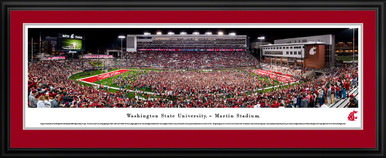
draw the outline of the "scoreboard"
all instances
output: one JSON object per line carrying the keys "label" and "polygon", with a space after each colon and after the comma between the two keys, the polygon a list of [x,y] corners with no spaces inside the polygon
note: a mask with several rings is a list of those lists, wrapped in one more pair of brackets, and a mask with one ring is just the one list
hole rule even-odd
{"label": "scoreboard", "polygon": [[58,49],[63,52],[72,53],[77,53],[83,51],[85,51],[85,37],[83,36],[72,34],[58,34]]}

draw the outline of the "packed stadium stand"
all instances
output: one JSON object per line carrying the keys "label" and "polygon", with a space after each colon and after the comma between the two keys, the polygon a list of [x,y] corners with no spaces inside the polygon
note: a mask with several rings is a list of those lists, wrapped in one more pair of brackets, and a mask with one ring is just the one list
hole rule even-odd
{"label": "packed stadium stand", "polygon": [[[322,70],[326,72],[320,77],[306,75],[312,69],[305,67],[299,68],[294,66],[278,65],[271,62],[258,61],[246,48],[246,35],[240,35],[210,35],[206,36],[200,35],[167,35],[149,36],[139,35],[132,37],[133,47],[126,50],[135,50],[122,53],[118,58],[108,55],[85,55],[79,59],[45,60],[29,63],[28,72],[28,83],[29,107],[34,108],[60,107],[83,108],[109,108],[114,107],[137,108],[167,107],[178,108],[329,108],[358,107],[357,97],[358,93],[358,66],[346,65],[342,67]],[[105,82],[109,84],[101,84]]]}

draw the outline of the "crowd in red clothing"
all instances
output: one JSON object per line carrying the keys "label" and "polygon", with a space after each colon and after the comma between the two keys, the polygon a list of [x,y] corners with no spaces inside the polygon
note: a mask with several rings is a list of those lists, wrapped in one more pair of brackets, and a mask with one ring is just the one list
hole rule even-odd
{"label": "crowd in red clothing", "polygon": [[[351,89],[349,88],[357,86],[358,72],[357,67],[347,67],[343,68],[338,68],[333,70],[325,75],[323,79],[310,80],[306,82],[287,88],[281,89],[266,93],[261,94],[260,99],[259,107],[304,107],[323,107],[323,105],[330,105],[334,103],[336,99],[346,98],[346,94]],[[338,93],[340,95],[333,95]]]}
{"label": "crowd in red clothing", "polygon": [[[91,107],[205,107],[231,107],[235,108],[240,107],[268,107],[272,108],[281,107],[320,107],[334,103],[337,98],[345,98],[350,89],[358,84],[358,72],[357,67],[346,67],[333,69],[323,77],[325,79],[301,80],[302,84],[286,85],[281,86],[288,86],[266,92],[258,91],[258,89],[268,87],[274,84],[272,79],[263,80],[259,77],[254,76],[247,70],[232,70],[205,72],[199,71],[164,71],[158,72],[154,71],[140,74],[137,79],[130,83],[130,79],[123,82],[136,89],[148,88],[160,96],[152,100],[144,100],[127,97],[127,91],[118,91],[115,93],[110,93],[106,88],[93,86],[86,86],[68,78],[75,73],[93,67],[79,60],[64,60],[62,61],[41,61],[29,65],[28,72],[28,81],[29,103],[29,107],[45,107],[37,105],[44,105],[47,107],[72,107],[76,108]],[[225,53],[223,58],[207,52],[197,55],[202,57],[196,61],[190,60],[190,56],[194,58],[196,54],[190,53],[184,55],[171,53],[157,53],[143,52],[129,58],[129,61],[125,67],[150,65],[149,66],[181,67],[181,61],[185,67],[196,66],[205,63],[220,68],[226,67],[255,66],[257,60],[244,57],[237,59],[238,56],[232,55],[233,52]],[[179,64],[171,62],[169,61],[179,61]],[[114,63],[114,59],[109,62]]]}
{"label": "crowd in red clothing", "polygon": [[255,67],[258,63],[257,59],[249,53],[245,52],[204,52],[168,52],[146,51],[130,53],[125,53],[124,58],[123,56],[124,61],[128,67],[148,67],[171,68],[193,69],[208,68],[223,68],[246,67]]}
{"label": "crowd in red clothing", "polygon": [[[79,71],[83,70],[82,64],[81,64],[76,60],[67,60],[65,61],[42,61],[29,65],[28,72],[28,90],[30,97],[28,98],[39,98],[43,95],[47,95],[50,96],[50,102],[58,96],[59,105],[54,107],[104,107],[108,105],[116,105],[123,102],[118,98],[124,96],[123,92],[111,93],[103,89],[100,89],[96,87],[82,85],[68,78],[73,74],[73,73]],[[29,100],[29,107],[36,107],[36,102]],[[48,105],[47,107],[53,107]]]}
{"label": "crowd in red clothing", "polygon": [[[219,96],[221,95],[230,96],[237,96],[246,93],[252,93],[256,92],[260,89],[266,87],[271,86],[275,84],[274,80],[267,77],[259,76],[253,74],[248,70],[228,70],[226,71],[207,71],[209,72],[201,71],[152,71],[148,73],[144,73],[137,77],[135,81],[130,83],[130,86],[136,89],[146,88],[158,94],[181,96],[186,98],[193,97],[196,95],[215,94]],[[127,79],[125,83],[129,82]]]}
{"label": "crowd in red clothing", "polygon": [[288,74],[293,76],[294,77],[302,77],[304,74],[306,70],[307,69],[301,68],[303,69],[297,68],[296,70],[293,66],[287,67],[288,66],[273,65],[268,63],[262,62],[260,64],[262,68],[276,72],[280,72],[284,74]]}

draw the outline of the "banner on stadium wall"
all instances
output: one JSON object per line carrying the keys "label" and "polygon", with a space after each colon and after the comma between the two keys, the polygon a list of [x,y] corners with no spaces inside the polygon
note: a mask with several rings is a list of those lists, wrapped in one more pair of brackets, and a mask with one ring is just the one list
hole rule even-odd
{"label": "banner on stadium wall", "polygon": [[44,60],[61,60],[65,59],[65,56],[59,56],[55,57],[48,57]]}
{"label": "banner on stadium wall", "polygon": [[113,58],[113,55],[84,55],[83,58]]}
{"label": "banner on stadium wall", "polygon": [[245,49],[137,49],[140,51],[245,51]]}

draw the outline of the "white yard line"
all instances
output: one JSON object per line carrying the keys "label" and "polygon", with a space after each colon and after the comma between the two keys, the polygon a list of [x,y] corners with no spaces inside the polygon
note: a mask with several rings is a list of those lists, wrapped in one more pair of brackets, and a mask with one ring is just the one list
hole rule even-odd
{"label": "white yard line", "polygon": [[[280,84],[282,85],[278,85],[264,88],[264,90],[275,88],[281,86],[285,86],[289,84]],[[290,83],[290,85],[300,82],[298,81]],[[257,90],[263,90],[263,88],[259,89]]]}
{"label": "white yard line", "polygon": [[[99,89],[100,85],[99,84],[83,81],[78,81],[81,82],[89,84],[98,86]],[[110,89],[111,88],[112,89],[119,90],[119,88],[109,86],[103,85],[104,87],[108,87]],[[139,92],[143,92],[149,94],[153,94],[154,96],[154,93],[150,92],[140,91],[136,91]],[[138,96],[136,96],[137,98],[143,100],[147,100],[145,98]],[[129,92],[135,92],[135,91],[127,89]]]}
{"label": "white yard line", "polygon": [[80,73],[84,71],[76,71],[74,74],[70,75],[67,77],[68,79],[72,76],[79,73]]}
{"label": "white yard line", "polygon": [[[78,81],[81,82],[89,84],[95,85],[99,87],[101,85],[98,84],[85,81]],[[120,88],[108,86],[106,85],[102,85],[105,87],[111,88],[112,89],[119,90]],[[142,92],[147,94],[151,94],[154,95],[154,93],[152,92],[140,91],[136,91],[138,92]],[[126,89],[130,92],[136,92],[134,90]]]}

